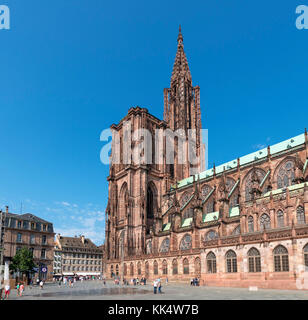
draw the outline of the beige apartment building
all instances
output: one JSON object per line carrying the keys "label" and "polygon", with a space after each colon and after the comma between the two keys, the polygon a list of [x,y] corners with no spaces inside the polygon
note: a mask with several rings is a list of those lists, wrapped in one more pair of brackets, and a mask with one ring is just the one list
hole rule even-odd
{"label": "beige apartment building", "polygon": [[[12,259],[22,247],[27,247],[32,251],[35,263],[37,267],[33,270],[32,277],[36,279],[37,278],[45,280],[51,280],[53,273],[53,261],[54,239],[53,224],[30,213],[22,214],[17,214],[9,213],[8,206],[5,215],[4,249],[4,259],[6,274],[8,274],[9,265]],[[10,279],[16,275],[10,273]]]}
{"label": "beige apartment building", "polygon": [[95,245],[91,240],[83,236],[77,237],[64,237],[57,233],[55,244],[55,249],[56,255],[54,260],[54,264],[55,276],[100,276],[102,273],[103,250]]}

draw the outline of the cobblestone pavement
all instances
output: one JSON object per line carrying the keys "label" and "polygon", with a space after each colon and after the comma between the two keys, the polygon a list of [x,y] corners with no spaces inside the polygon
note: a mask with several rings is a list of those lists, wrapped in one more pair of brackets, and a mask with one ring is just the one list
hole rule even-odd
{"label": "cobblestone pavement", "polygon": [[46,284],[43,290],[35,286],[31,288],[26,287],[23,297],[17,297],[16,289],[11,290],[10,300],[103,300],[187,300],[308,300],[308,291],[300,291],[261,289],[257,291],[249,291],[249,289],[241,288],[206,287],[207,286],[195,287],[191,287],[190,285],[169,283],[168,285],[163,283],[162,294],[153,294],[153,289],[151,285],[141,286],[123,286],[115,285],[110,281],[104,286],[101,281],[85,281],[75,283],[73,289],[63,285],[60,287],[56,284]]}

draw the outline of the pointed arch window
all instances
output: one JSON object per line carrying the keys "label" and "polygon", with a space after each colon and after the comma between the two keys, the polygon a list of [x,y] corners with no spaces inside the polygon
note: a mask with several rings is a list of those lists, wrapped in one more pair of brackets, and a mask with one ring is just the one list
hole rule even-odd
{"label": "pointed arch window", "polygon": [[277,213],[277,227],[280,228],[284,227],[284,212],[281,210],[280,209]]}
{"label": "pointed arch window", "polygon": [[117,263],[116,268],[116,274],[118,277],[119,273],[119,265]]}
{"label": "pointed arch window", "polygon": [[260,229],[261,231],[270,229],[271,227],[271,223],[269,215],[268,215],[264,213],[264,214],[261,215],[260,220]]}
{"label": "pointed arch window", "polygon": [[295,177],[295,164],[293,160],[288,160],[279,167],[277,174],[277,185],[278,189],[281,188],[285,188],[294,184],[296,183],[293,181]]}
{"label": "pointed arch window", "polygon": [[170,246],[170,242],[169,238],[165,238],[167,239],[164,239],[161,245],[160,250],[161,253],[169,252]]}
{"label": "pointed arch window", "polygon": [[253,216],[249,216],[248,219],[248,232],[254,232],[254,220]]}
{"label": "pointed arch window", "polygon": [[183,274],[189,274],[189,262],[187,258],[186,257],[183,261]]}
{"label": "pointed arch window", "polygon": [[163,275],[167,275],[168,273],[168,265],[166,260],[163,260],[162,265],[162,267]]}
{"label": "pointed arch window", "polygon": [[145,264],[145,274],[146,278],[149,277],[149,264],[147,261]]}
{"label": "pointed arch window", "polygon": [[138,262],[137,267],[138,276],[139,275],[141,275],[141,262]]}
{"label": "pointed arch window", "polygon": [[180,250],[190,250],[192,247],[192,237],[188,234],[184,236],[181,241],[180,246]]}
{"label": "pointed arch window", "polygon": [[236,253],[232,250],[229,250],[226,254],[226,269],[227,273],[236,273],[237,271],[237,257]]}
{"label": "pointed arch window", "polygon": [[134,274],[134,266],[132,262],[130,265],[130,275],[133,276]]}
{"label": "pointed arch window", "polygon": [[260,252],[255,248],[251,248],[248,252],[248,262],[249,272],[253,272],[253,273],[257,272],[261,272],[261,261]]}
{"label": "pointed arch window", "polygon": [[172,264],[172,271],[173,275],[179,274],[178,273],[178,263],[176,259],[173,259]]}
{"label": "pointed arch window", "polygon": [[153,265],[154,275],[158,275],[158,264],[156,260],[155,260]]}
{"label": "pointed arch window", "polygon": [[217,272],[216,267],[216,256],[213,252],[209,252],[206,257],[207,267],[207,273],[215,273]]}
{"label": "pointed arch window", "polygon": [[274,252],[274,268],[275,272],[285,272],[289,271],[289,266],[288,251],[284,246],[280,245],[279,245],[274,249],[273,254]]}
{"label": "pointed arch window", "polygon": [[297,206],[296,214],[297,220],[297,224],[305,224],[305,214],[303,206],[299,206],[298,208]]}

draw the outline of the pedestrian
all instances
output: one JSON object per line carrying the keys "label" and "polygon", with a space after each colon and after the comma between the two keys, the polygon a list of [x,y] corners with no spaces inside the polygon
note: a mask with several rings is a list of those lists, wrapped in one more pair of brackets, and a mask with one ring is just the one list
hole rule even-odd
{"label": "pedestrian", "polygon": [[153,285],[154,290],[154,294],[157,294],[157,290],[158,282],[157,280],[154,280]]}
{"label": "pedestrian", "polygon": [[168,277],[166,277],[166,284],[168,284]]}
{"label": "pedestrian", "polygon": [[24,285],[22,282],[19,289],[19,292],[20,298],[23,294],[24,289]]}
{"label": "pedestrian", "polygon": [[161,284],[161,280],[159,277],[158,282],[158,293],[162,293],[161,291],[162,285]]}
{"label": "pedestrian", "polygon": [[40,281],[38,277],[36,281],[37,286],[39,286]]}
{"label": "pedestrian", "polygon": [[41,291],[43,288],[44,283],[42,279],[39,283]]}
{"label": "pedestrian", "polygon": [[21,295],[20,294],[20,283],[18,282],[16,286],[17,292],[17,296]]}
{"label": "pedestrian", "polygon": [[9,298],[10,290],[10,285],[8,284],[6,284],[4,288],[5,290],[5,292],[4,299],[8,299]]}

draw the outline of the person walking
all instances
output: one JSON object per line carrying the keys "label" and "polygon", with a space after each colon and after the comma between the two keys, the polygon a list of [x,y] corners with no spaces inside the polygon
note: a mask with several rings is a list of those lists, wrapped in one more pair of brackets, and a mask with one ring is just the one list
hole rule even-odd
{"label": "person walking", "polygon": [[158,293],[162,293],[161,288],[162,290],[161,280],[159,277],[158,282]]}
{"label": "person walking", "polygon": [[157,294],[157,291],[158,281],[155,279],[153,283],[154,293],[155,294]]}
{"label": "person walking", "polygon": [[6,284],[4,288],[5,290],[5,292],[4,299],[8,299],[10,294],[10,285],[8,284]]}
{"label": "person walking", "polygon": [[20,283],[18,282],[16,286],[17,292],[17,296],[21,295],[20,294]]}
{"label": "person walking", "polygon": [[42,279],[39,284],[40,286],[41,291],[43,288],[44,283]]}
{"label": "person walking", "polygon": [[19,296],[21,297],[23,294],[24,289],[24,285],[22,282],[19,289]]}

